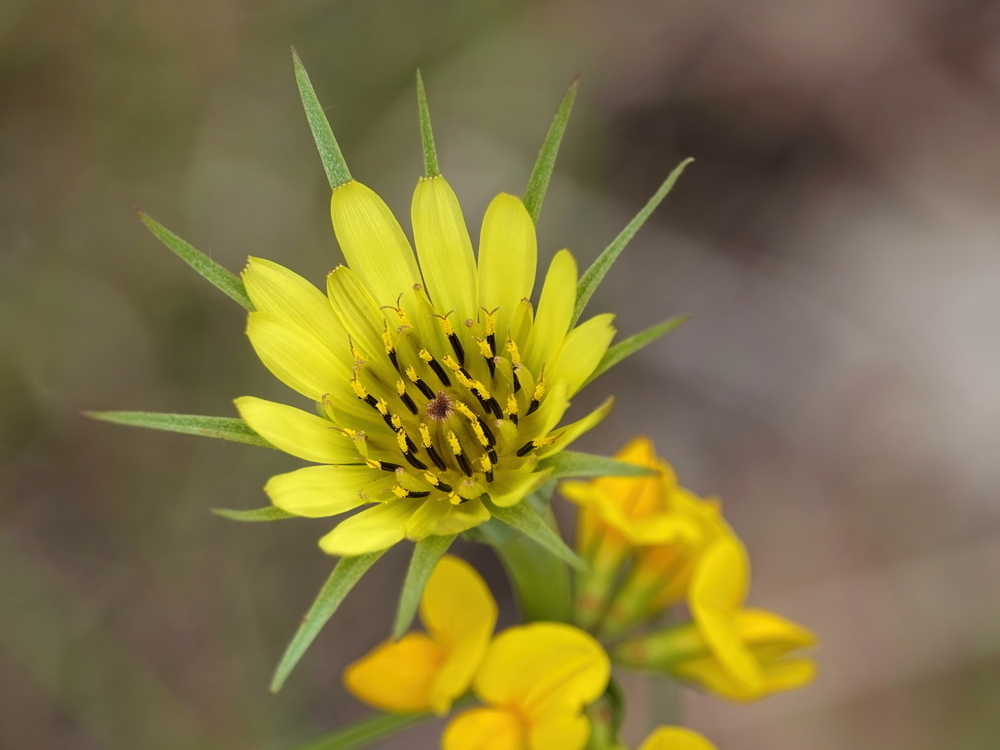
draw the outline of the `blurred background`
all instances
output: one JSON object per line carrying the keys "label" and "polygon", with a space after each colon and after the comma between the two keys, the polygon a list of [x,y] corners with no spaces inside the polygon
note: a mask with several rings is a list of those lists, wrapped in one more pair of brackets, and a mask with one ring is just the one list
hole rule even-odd
{"label": "blurred background", "polygon": [[[328,221],[328,189],[294,86],[288,46],[297,46],[356,176],[381,193],[408,225],[410,194],[421,168],[414,88],[414,68],[424,71],[443,170],[462,198],[473,235],[492,194],[521,191],[555,107],[575,73],[582,73],[581,90],[539,228],[543,258],[568,245],[587,266],[683,156],[698,160],[610,273],[590,309],[616,311],[623,336],[684,311],[695,319],[586,389],[574,408],[584,411],[612,392],[620,396],[613,415],[578,447],[610,453],[636,432],[648,432],[692,490],[721,497],[755,564],[751,604],[777,610],[819,631],[821,678],[807,690],[740,707],[684,692],[684,717],[727,750],[985,750],[1000,747],[1000,246],[1000,4],[976,0],[484,1],[351,2],[3,0],[0,20],[0,747],[73,749],[286,748],[366,713],[339,685],[340,669],[385,636],[408,556],[403,544],[384,557],[336,615],[278,697],[265,691],[273,666],[333,563],[315,547],[328,521],[239,525],[209,515],[209,507],[259,508],[265,478],[299,464],[289,456],[220,441],[140,431],[87,421],[80,409],[133,409],[233,415],[232,398],[247,394],[296,401],[259,363],[245,338],[243,312],[148,235],[131,211],[137,205],[234,271],[255,254],[289,265],[318,283],[340,258]],[[510,590],[490,549],[457,547],[487,574],[511,622]],[[629,740],[637,741],[651,721],[646,681],[633,679]],[[384,742],[383,748],[436,747],[439,724]],[[557,500],[566,532],[573,514]]]}

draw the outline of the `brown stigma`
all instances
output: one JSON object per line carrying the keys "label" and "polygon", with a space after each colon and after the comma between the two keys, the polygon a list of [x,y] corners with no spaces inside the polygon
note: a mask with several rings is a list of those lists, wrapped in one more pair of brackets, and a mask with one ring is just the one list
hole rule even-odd
{"label": "brown stigma", "polygon": [[436,396],[426,404],[426,414],[429,419],[441,422],[445,421],[453,411],[451,398],[443,391],[438,391]]}

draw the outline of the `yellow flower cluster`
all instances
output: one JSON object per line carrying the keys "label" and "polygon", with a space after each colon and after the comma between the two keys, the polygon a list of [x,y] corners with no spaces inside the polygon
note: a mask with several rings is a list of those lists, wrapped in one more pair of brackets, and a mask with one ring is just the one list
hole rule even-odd
{"label": "yellow flower cluster", "polygon": [[[385,642],[344,671],[344,685],[359,699],[379,709],[397,713],[432,712],[445,716],[454,702],[470,690],[482,705],[460,712],[448,723],[442,738],[442,750],[582,750],[590,735],[590,722],[584,710],[604,693],[610,678],[611,662],[601,643],[581,629],[563,623],[537,622],[510,628],[493,637],[498,608],[484,581],[470,565],[448,554],[438,563],[421,599],[420,616],[427,633],[409,633],[398,641]],[[710,750],[711,744],[690,730],[663,726],[647,739],[640,750]]]}
{"label": "yellow flower cluster", "polygon": [[790,656],[793,652],[816,644],[812,632],[769,611],[745,608],[750,579],[750,563],[745,547],[724,519],[718,501],[702,499],[679,485],[673,469],[659,457],[649,439],[640,436],[627,445],[616,457],[654,470],[654,475],[642,478],[603,478],[588,482],[563,482],[560,492],[579,506],[577,547],[592,569],[578,577],[577,623],[605,638],[616,639],[659,615],[673,603],[686,602],[693,621],[631,638],[613,648],[613,656],[618,663],[635,668],[663,671],[728,699],[746,701],[809,684],[816,674],[813,660]]}

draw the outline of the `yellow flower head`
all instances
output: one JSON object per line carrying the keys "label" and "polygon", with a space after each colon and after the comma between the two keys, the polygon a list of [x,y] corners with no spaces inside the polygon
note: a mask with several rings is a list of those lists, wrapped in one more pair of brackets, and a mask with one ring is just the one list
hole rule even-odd
{"label": "yellow flower head", "polygon": [[465,711],[453,719],[446,729],[442,742],[443,750],[583,750],[590,733],[590,724],[582,709],[603,694],[610,676],[610,663],[607,655],[597,641],[579,629],[558,623],[539,622],[506,630],[494,639],[474,680],[475,693],[485,705]]}
{"label": "yellow flower head", "polygon": [[751,701],[779,691],[794,689],[808,684],[815,678],[815,663],[808,658],[788,658],[791,652],[816,645],[816,638],[809,630],[765,610],[744,609],[749,583],[749,562],[744,547],[736,539],[718,540],[705,555],[691,582],[689,600],[694,622],[689,624],[629,640],[615,649],[616,659],[629,666],[660,669],[699,684],[714,694],[734,701]]}
{"label": "yellow flower head", "polygon": [[403,713],[432,711],[440,715],[447,714],[453,701],[467,691],[487,649],[497,619],[497,606],[485,582],[469,564],[454,556],[446,555],[440,561],[429,579],[421,600],[420,617],[428,633],[409,633],[397,642],[388,641],[346,668],[343,681],[351,693],[369,705],[388,712]]}
{"label": "yellow flower head", "polygon": [[329,273],[326,296],[289,269],[252,257],[241,277],[256,310],[249,314],[247,333],[262,362],[284,383],[319,404],[320,416],[251,397],[236,400],[241,416],[256,431],[284,451],[322,465],[273,478],[266,489],[274,505],[292,514],[315,517],[335,515],[372,502],[373,506],[342,523],[321,541],[322,549],[333,555],[356,555],[383,549],[403,539],[460,533],[490,518],[481,498],[486,492],[497,506],[514,505],[547,478],[537,467],[538,460],[558,451],[602,418],[606,408],[568,427],[556,428],[570,401],[597,366],[614,334],[611,315],[600,315],[571,330],[577,279],[576,263],[568,250],[557,253],[549,268],[536,310],[530,301],[536,274],[537,251],[534,225],[520,198],[501,193],[488,207],[482,227],[477,262],[458,200],[443,176],[420,179],[413,198],[412,220],[417,256],[387,205],[366,186],[352,180],[334,189],[331,207],[334,230],[348,264]]}
{"label": "yellow flower head", "polygon": [[691,730],[682,727],[664,726],[658,728],[644,741],[638,750],[716,750],[715,746],[701,735]]}

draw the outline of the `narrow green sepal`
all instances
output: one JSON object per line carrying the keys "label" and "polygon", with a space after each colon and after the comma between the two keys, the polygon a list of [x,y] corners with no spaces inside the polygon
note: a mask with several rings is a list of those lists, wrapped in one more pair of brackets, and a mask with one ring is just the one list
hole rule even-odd
{"label": "narrow green sepal", "polygon": [[427,583],[437,563],[446,552],[457,535],[446,536],[430,536],[416,543],[400,597],[392,634],[393,640],[399,640],[409,628],[417,612],[420,600]]}
{"label": "narrow green sepal", "polygon": [[249,311],[255,309],[246,292],[245,286],[240,278],[176,235],[157,222],[141,210],[136,209],[136,213],[142,222],[157,238],[203,277],[228,296]]}
{"label": "narrow green sepal", "polygon": [[419,118],[425,174],[428,178],[437,176],[441,173],[438,161],[424,85],[419,68],[416,75]]}
{"label": "narrow green sepal", "polygon": [[583,385],[586,385],[623,360],[691,319],[691,314],[684,314],[670,319],[638,333],[608,348],[601,360]]}
{"label": "narrow green sepal", "polygon": [[83,411],[82,415],[98,420],[129,426],[203,436],[275,449],[277,448],[253,430],[241,418],[236,418],[130,411]]}
{"label": "narrow green sepal", "polygon": [[535,541],[551,554],[579,570],[586,571],[589,567],[586,562],[568,547],[559,535],[533,508],[529,503],[522,501],[510,507],[503,508],[496,505],[485,495],[481,498],[495,519],[515,529]]}
{"label": "narrow green sepal", "polygon": [[622,461],[609,457],[570,451],[561,451],[560,453],[542,460],[539,464],[538,469],[548,469],[552,471],[550,478],[557,479],[575,477],[604,477],[609,476],[624,477],[648,476],[657,473],[646,467]]}
{"label": "narrow green sepal", "polygon": [[595,290],[618,256],[662,201],[669,193],[687,166],[694,160],[689,158],[684,160],[673,170],[654,195],[633,219],[609,245],[587,270],[578,282],[576,301],[573,317],[573,324],[578,320]]}
{"label": "narrow green sepal", "polygon": [[331,187],[336,188],[352,180],[352,177],[325,113],[318,99],[308,74],[294,48],[292,48],[293,61],[296,81],[309,125]]}
{"label": "narrow green sepal", "polygon": [[537,224],[541,209],[563,136],[574,104],[579,82],[579,74],[573,80],[559,107],[546,136],[530,176],[523,200],[525,206],[534,223]]}
{"label": "narrow green sepal", "polygon": [[263,522],[290,519],[299,517],[274,506],[268,506],[263,508],[247,510],[218,508],[210,509],[213,514],[230,520],[242,522]]}
{"label": "narrow green sepal", "polygon": [[271,682],[270,691],[275,694],[280,690],[288,676],[326,623],[338,608],[346,596],[373,564],[384,554],[386,550],[351,557],[344,557],[337,564],[304,618],[298,630],[286,649],[281,659]]}

